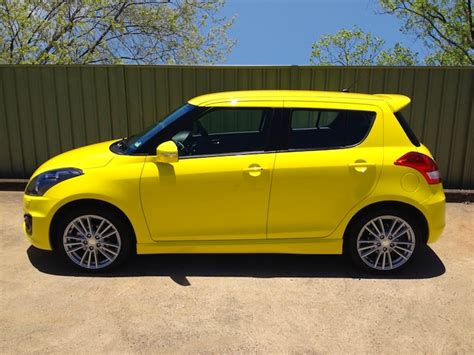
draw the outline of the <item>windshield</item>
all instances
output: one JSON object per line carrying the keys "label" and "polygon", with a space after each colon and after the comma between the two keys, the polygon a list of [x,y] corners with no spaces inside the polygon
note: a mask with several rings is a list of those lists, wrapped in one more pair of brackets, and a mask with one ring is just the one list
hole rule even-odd
{"label": "windshield", "polygon": [[174,111],[162,120],[156,123],[142,132],[136,135],[132,136],[125,140],[124,148],[127,150],[127,153],[133,153],[137,151],[141,146],[154,137],[159,133],[165,128],[176,121],[181,117],[195,108],[196,107],[190,104],[185,104],[179,108]]}

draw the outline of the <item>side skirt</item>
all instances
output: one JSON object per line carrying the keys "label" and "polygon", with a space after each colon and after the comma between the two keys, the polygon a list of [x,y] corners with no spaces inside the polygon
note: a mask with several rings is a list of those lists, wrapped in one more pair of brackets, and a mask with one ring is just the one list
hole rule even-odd
{"label": "side skirt", "polygon": [[137,254],[171,254],[216,253],[275,253],[298,254],[342,254],[342,249],[343,239],[337,239],[323,240],[319,239],[281,239],[277,240],[241,240],[219,241],[165,241],[153,243],[141,244],[137,244]]}

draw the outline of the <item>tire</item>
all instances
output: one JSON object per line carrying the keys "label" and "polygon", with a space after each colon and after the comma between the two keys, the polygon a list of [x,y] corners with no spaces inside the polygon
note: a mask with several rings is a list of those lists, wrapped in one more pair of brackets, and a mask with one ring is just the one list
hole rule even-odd
{"label": "tire", "polygon": [[133,237],[133,232],[127,222],[118,214],[112,210],[101,207],[86,206],[73,209],[65,214],[57,224],[55,241],[58,254],[69,264],[83,271],[94,272],[109,271],[119,266],[128,258],[132,251]]}
{"label": "tire", "polygon": [[361,269],[368,272],[378,274],[387,274],[397,272],[407,267],[417,255],[422,246],[422,231],[418,222],[412,215],[403,210],[387,207],[382,207],[375,210],[368,211],[357,218],[350,226],[344,238],[344,254],[351,259],[354,264]]}

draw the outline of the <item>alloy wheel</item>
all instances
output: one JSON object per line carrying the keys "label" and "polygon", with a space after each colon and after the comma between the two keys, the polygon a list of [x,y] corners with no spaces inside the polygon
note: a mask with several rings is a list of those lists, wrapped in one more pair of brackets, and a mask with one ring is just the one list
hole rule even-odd
{"label": "alloy wheel", "polygon": [[359,256],[364,263],[373,269],[386,271],[397,269],[408,261],[412,255],[415,249],[415,234],[412,227],[403,219],[399,217],[390,215],[384,215],[372,219],[363,226],[357,238],[357,251]]}
{"label": "alloy wheel", "polygon": [[120,254],[121,248],[121,240],[120,235],[116,227],[106,218],[96,215],[83,215],[72,220],[65,229],[63,235],[63,246],[68,257],[75,263],[81,267],[89,269],[99,269],[104,268],[112,264]]}

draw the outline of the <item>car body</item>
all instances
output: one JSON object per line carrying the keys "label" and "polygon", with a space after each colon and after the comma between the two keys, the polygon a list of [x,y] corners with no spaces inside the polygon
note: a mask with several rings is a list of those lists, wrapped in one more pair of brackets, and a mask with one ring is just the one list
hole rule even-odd
{"label": "car body", "polygon": [[[79,267],[95,270],[111,267],[120,263],[113,254],[198,253],[264,253],[351,254],[358,265],[379,272],[401,269],[422,244],[436,241],[444,229],[445,199],[437,168],[428,149],[419,143],[400,112],[411,100],[403,95],[373,95],[338,92],[296,91],[270,91],[242,91],[208,94],[194,98],[145,132],[125,139],[104,142],[69,151],[46,161],[32,176],[24,196],[25,232],[30,242],[37,248],[58,251]],[[110,254],[96,248],[101,223],[116,232]],[[391,248],[386,239],[397,227],[408,232],[402,237],[411,253],[404,254],[402,244],[389,255],[382,248]],[[380,254],[380,261],[363,262],[362,242],[374,256]],[[389,259],[400,258],[400,265],[389,267]],[[354,229],[360,220],[368,224],[359,227],[361,235]]]}

